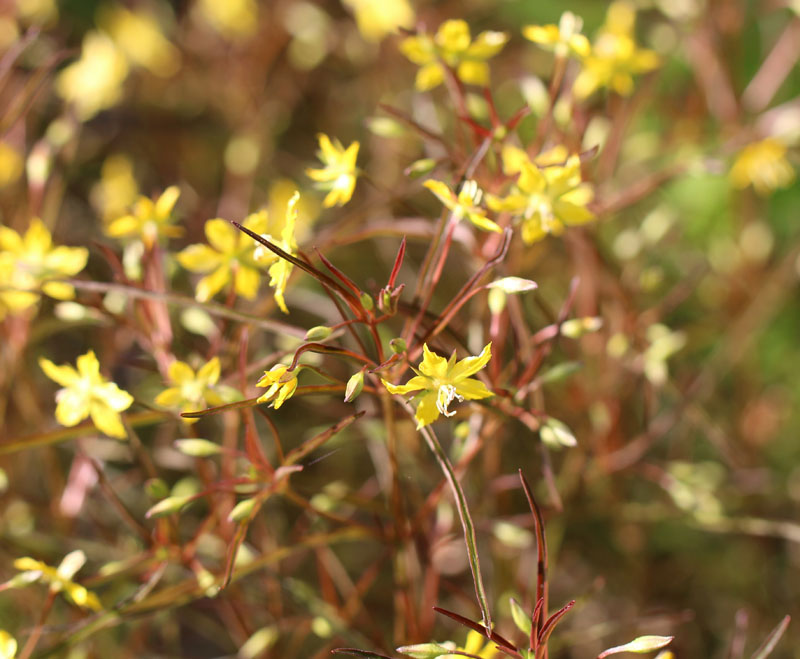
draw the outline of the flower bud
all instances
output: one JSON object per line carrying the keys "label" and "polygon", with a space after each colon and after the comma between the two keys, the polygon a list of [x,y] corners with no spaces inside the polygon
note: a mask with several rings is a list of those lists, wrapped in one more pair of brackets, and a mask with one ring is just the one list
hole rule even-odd
{"label": "flower bud", "polygon": [[350,377],[346,386],[346,390],[344,400],[344,402],[351,402],[362,392],[364,384],[364,371],[360,370]]}

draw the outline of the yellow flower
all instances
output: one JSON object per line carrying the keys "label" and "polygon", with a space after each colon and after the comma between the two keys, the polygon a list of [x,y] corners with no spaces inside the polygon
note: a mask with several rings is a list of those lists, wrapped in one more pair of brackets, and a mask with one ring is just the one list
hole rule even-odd
{"label": "yellow flower", "polygon": [[465,218],[479,228],[486,231],[502,232],[501,228],[495,223],[487,218],[484,210],[479,206],[483,193],[474,180],[465,181],[457,195],[443,182],[435,180],[428,180],[423,185],[429,190],[452,212],[454,219],[459,220]]}
{"label": "yellow flower", "polygon": [[267,391],[257,399],[257,403],[267,402],[271,402],[274,409],[279,409],[286,400],[293,395],[298,385],[297,376],[300,369],[299,366],[292,371],[287,373],[287,365],[278,364],[274,366],[261,377],[255,386],[262,387],[268,387]]}
{"label": "yellow flower", "polygon": [[102,606],[97,596],[86,588],[74,582],[72,578],[83,565],[86,559],[85,554],[78,549],[66,555],[57,568],[52,567],[42,562],[29,557],[22,557],[14,561],[14,567],[23,573],[5,584],[8,588],[34,582],[40,582],[49,584],[51,592],[63,592],[66,598],[78,606],[96,611],[102,610]]}
{"label": "yellow flower", "polygon": [[180,53],[163,35],[157,21],[153,16],[144,11],[132,12],[120,6],[103,8],[99,14],[98,23],[125,55],[131,63],[146,68],[156,76],[168,77],[176,73],[180,66]]}
{"label": "yellow flower", "polygon": [[738,155],[730,171],[729,176],[731,181],[735,187],[742,189],[749,185],[753,186],[757,193],[767,196],[777,189],[787,187],[795,180],[795,172],[786,157],[787,149],[783,143],[773,138],[768,138],[746,146]]}
{"label": "yellow flower", "polygon": [[418,369],[413,369],[417,375],[413,377],[404,385],[394,385],[382,380],[384,385],[390,393],[400,395],[416,391],[422,392],[416,396],[419,400],[415,416],[417,420],[417,429],[432,423],[442,414],[449,417],[454,415],[456,411],[450,411],[449,406],[453,401],[474,400],[483,399],[495,395],[480,381],[470,377],[485,366],[491,358],[491,342],[483,348],[480,356],[471,356],[456,362],[456,354],[454,350],[449,360],[437,355],[429,350],[427,344],[423,345],[423,360]]}
{"label": "yellow flower", "polygon": [[74,288],[69,284],[52,280],[76,275],[85,267],[88,257],[88,250],[82,247],[74,248],[53,245],[51,234],[42,221],[36,218],[31,221],[24,237],[8,227],[0,226],[0,283],[12,290],[0,290],[0,320],[8,310],[13,313],[22,311],[35,305],[39,298],[39,291],[58,299],[65,300],[74,298]]}
{"label": "yellow flower", "polygon": [[120,154],[115,154],[106,158],[101,168],[101,180],[92,188],[91,201],[106,222],[125,214],[136,200],[138,195],[138,186],[134,176],[133,164],[127,156]]}
{"label": "yellow flower", "polygon": [[67,427],[75,426],[85,418],[90,417],[95,426],[102,432],[112,437],[123,438],[127,435],[119,414],[130,407],[134,400],[132,396],[112,382],[106,380],[99,372],[99,363],[93,351],[77,357],[77,370],[69,365],[58,366],[48,359],[40,358],[38,363],[48,377],[63,387],[56,395],[57,406],[55,415],[58,422]]}
{"label": "yellow flower", "polygon": [[[475,630],[469,630],[463,649],[459,647],[459,651],[464,652],[482,659],[493,659],[499,656],[499,652],[495,649],[495,644],[486,639]],[[464,656],[457,654],[446,654],[441,656],[441,659],[456,659]]]}
{"label": "yellow flower", "polygon": [[15,659],[17,650],[17,642],[6,630],[0,630],[0,659]]}
{"label": "yellow flower", "polygon": [[358,27],[362,35],[369,41],[377,42],[381,40],[388,34],[396,32],[398,27],[410,28],[413,24],[415,16],[413,9],[407,0],[343,0],[344,4],[354,12]]}
{"label": "yellow flower", "polygon": [[56,89],[60,96],[73,105],[78,119],[86,121],[92,118],[97,113],[114,105],[122,95],[122,86],[128,74],[128,66],[126,58],[109,37],[99,32],[89,32],[84,38],[80,59],[67,67],[59,75],[56,82]]}
{"label": "yellow flower", "polygon": [[528,245],[541,240],[547,234],[559,235],[564,231],[564,225],[579,225],[595,219],[595,215],[585,207],[593,198],[592,187],[581,181],[580,160],[577,155],[568,157],[565,147],[558,147],[540,155],[533,163],[522,150],[510,146],[503,150],[504,171],[509,174],[519,173],[519,177],[509,194],[503,198],[487,194],[487,203],[492,210],[499,212],[506,211],[521,219],[523,241]]}
{"label": "yellow flower", "polygon": [[58,18],[58,9],[55,0],[16,0],[16,5],[19,18],[26,22],[48,26],[54,24]]}
{"label": "yellow flower", "polygon": [[327,135],[320,133],[318,137],[320,148],[318,155],[324,166],[322,169],[307,169],[305,174],[318,183],[317,188],[330,191],[323,202],[324,207],[328,208],[337,205],[342,206],[351,199],[354,191],[357,175],[356,161],[359,149],[359,142],[353,142],[346,150],[337,138],[332,142]]}
{"label": "yellow flower", "polygon": [[22,173],[23,167],[23,160],[20,154],[6,142],[0,140],[0,189],[17,181]]}
{"label": "yellow flower", "polygon": [[[180,408],[181,412],[190,412],[202,409],[207,405],[214,406],[223,405],[224,399],[215,388],[220,376],[220,362],[218,358],[214,357],[196,372],[186,363],[176,360],[170,364],[167,375],[170,384],[174,385],[161,392],[155,399],[156,405],[171,408]],[[188,423],[197,422],[196,418],[183,419]]]}
{"label": "yellow flower", "polygon": [[200,15],[212,28],[227,38],[234,39],[245,39],[254,33],[258,25],[258,6],[255,0],[199,0],[197,7]]}
{"label": "yellow flower", "polygon": [[592,46],[591,53],[584,59],[583,67],[574,84],[574,92],[578,98],[585,98],[601,87],[607,87],[624,96],[629,95],[633,89],[633,75],[647,72],[656,68],[660,62],[656,53],[650,50],[638,48],[634,39],[635,9],[628,2],[620,0],[612,3],[609,7],[604,25],[598,34]]}
{"label": "yellow flower", "polygon": [[[205,224],[205,233],[210,245],[194,244],[187,247],[177,255],[178,262],[185,268],[193,272],[210,272],[199,280],[196,289],[196,299],[202,302],[207,301],[231,283],[236,293],[248,299],[255,299],[259,285],[259,265],[254,256],[256,245],[250,237],[239,231],[227,220],[216,218],[208,220]],[[243,223],[245,227],[261,235],[267,230],[268,217],[266,211],[259,211],[248,216]]]}
{"label": "yellow flower", "polygon": [[571,12],[567,11],[562,14],[558,25],[550,24],[542,26],[530,25],[523,28],[522,32],[524,37],[536,43],[549,50],[553,50],[558,57],[565,57],[570,54],[583,58],[589,55],[591,47],[589,41],[581,32],[583,24],[582,19]]}
{"label": "yellow flower", "polygon": [[415,87],[422,92],[436,87],[443,82],[446,73],[445,66],[454,69],[457,76],[464,84],[489,85],[489,67],[486,61],[500,52],[508,40],[507,33],[495,31],[484,31],[472,40],[468,24],[459,18],[443,22],[433,37],[424,33],[404,39],[399,46],[402,53],[411,61],[421,67],[416,76]]}
{"label": "yellow flower", "polygon": [[106,228],[106,233],[110,236],[116,238],[139,238],[149,249],[162,237],[177,237],[183,234],[182,228],[173,226],[174,217],[172,211],[180,193],[178,186],[169,186],[155,202],[144,196],[140,196],[134,205],[132,213],[120,217],[110,222]]}
{"label": "yellow flower", "polygon": [[[284,313],[289,313],[285,302],[284,295],[293,266],[291,262],[279,257],[260,245],[255,248],[254,257],[261,265],[272,261],[268,271],[270,278],[269,285],[274,288],[274,297],[279,307]],[[297,207],[300,196],[296,190],[288,202],[285,217],[285,223],[281,235],[281,242],[276,244],[285,252],[295,256],[297,246],[294,233],[298,214]],[[271,236],[265,234],[263,237],[273,243]]]}

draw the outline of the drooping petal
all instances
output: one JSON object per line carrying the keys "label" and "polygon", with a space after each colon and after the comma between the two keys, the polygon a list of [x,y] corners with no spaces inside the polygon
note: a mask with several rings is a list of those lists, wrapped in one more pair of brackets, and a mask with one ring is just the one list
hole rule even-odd
{"label": "drooping petal", "polygon": [[444,81],[445,71],[443,67],[437,60],[421,67],[416,74],[415,82],[415,86],[418,91],[428,91],[435,88]]}
{"label": "drooping petal", "polygon": [[427,388],[430,384],[430,379],[423,376],[415,376],[409,380],[405,385],[394,385],[382,379],[384,385],[390,393],[394,394],[401,395],[421,390]]}
{"label": "drooping petal", "polygon": [[440,416],[440,412],[437,406],[437,393],[435,390],[426,392],[419,397],[417,409],[415,415],[417,422],[417,430],[432,423]]}

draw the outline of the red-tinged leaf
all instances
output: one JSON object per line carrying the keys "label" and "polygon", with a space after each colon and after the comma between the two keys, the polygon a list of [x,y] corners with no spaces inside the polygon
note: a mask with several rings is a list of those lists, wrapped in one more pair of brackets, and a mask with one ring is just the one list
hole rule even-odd
{"label": "red-tinged leaf", "polygon": [[537,577],[536,602],[541,604],[537,630],[540,646],[541,644],[541,635],[544,629],[542,621],[547,614],[547,602],[548,598],[547,575],[548,561],[546,539],[542,514],[536,502],[531,489],[521,469],[519,474],[524,491],[534,518],[536,528],[537,546]]}
{"label": "red-tinged leaf", "polygon": [[200,418],[205,416],[214,415],[243,408],[254,407],[257,405],[257,397],[205,409],[198,411],[181,413],[181,416],[185,418]]}
{"label": "red-tinged leaf", "polygon": [[403,262],[406,249],[406,237],[404,236],[402,240],[387,284],[387,288],[392,289],[395,287],[395,281]]}
{"label": "red-tinged leaf", "polygon": [[555,613],[545,622],[539,635],[538,641],[537,656],[544,651],[546,652],[547,642],[555,627],[563,617],[575,604],[575,600],[572,600]]}
{"label": "red-tinged leaf", "polygon": [[324,265],[346,286],[354,293],[356,297],[360,297],[361,291],[357,285],[345,274],[334,265],[316,248],[314,250]]}
{"label": "red-tinged leaf", "polygon": [[770,655],[772,651],[776,646],[782,636],[785,632],[791,620],[790,616],[786,615],[776,627],[769,635],[764,642],[752,656],[751,659],[764,659]]}
{"label": "red-tinged leaf", "polygon": [[337,291],[342,297],[351,307],[358,302],[357,298],[354,299],[351,293],[335,280],[330,277],[312,265],[286,252],[279,247],[247,228],[236,222],[231,222],[234,226],[271,251],[281,258],[291,263],[316,279],[322,284]]}
{"label": "red-tinged leaf", "polygon": [[454,612],[435,606],[432,608],[439,613],[451,618],[463,625],[477,632],[486,638],[512,651],[517,652],[517,648],[509,641],[495,632],[487,629],[481,624],[471,620]]}
{"label": "red-tinged leaf", "polygon": [[320,447],[336,434],[348,426],[367,412],[361,411],[340,421],[324,431],[304,442],[299,446],[287,453],[283,467],[297,463],[313,451]]}
{"label": "red-tinged leaf", "polygon": [[542,613],[544,605],[544,600],[540,598],[537,602],[532,615],[532,623],[530,639],[530,649],[536,651],[539,645],[538,638],[538,631],[541,626]]}

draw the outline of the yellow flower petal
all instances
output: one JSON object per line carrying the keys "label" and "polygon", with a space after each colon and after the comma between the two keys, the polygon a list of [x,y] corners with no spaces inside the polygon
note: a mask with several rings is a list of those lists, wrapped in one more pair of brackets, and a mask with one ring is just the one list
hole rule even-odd
{"label": "yellow flower petal", "polygon": [[494,396],[494,393],[488,390],[483,382],[472,378],[468,378],[459,382],[455,387],[457,394],[468,400],[475,400],[482,399]]}
{"label": "yellow flower petal", "polygon": [[254,299],[258,291],[260,280],[258,271],[249,267],[240,265],[235,271],[234,276],[234,287],[236,292],[240,295],[248,299]]}
{"label": "yellow flower petal", "polygon": [[68,365],[58,366],[48,359],[40,358],[39,365],[48,377],[63,387],[68,387],[78,381],[80,377],[78,373],[73,367]]}
{"label": "yellow flower petal", "polygon": [[457,382],[463,378],[473,375],[486,366],[491,358],[491,342],[486,345],[478,356],[473,356],[467,357],[458,362],[447,374],[452,382]]}
{"label": "yellow flower petal", "polygon": [[110,437],[121,438],[126,438],[126,432],[118,414],[105,404],[98,401],[91,401],[89,409],[89,414],[95,426],[102,432]]}
{"label": "yellow flower petal", "polygon": [[437,406],[437,393],[434,391],[428,391],[419,398],[415,417],[417,420],[417,430],[432,423],[441,415]]}
{"label": "yellow flower petal", "polygon": [[166,219],[171,213],[175,205],[180,194],[180,189],[176,186],[170,186],[161,194],[155,205],[154,213],[157,217]]}
{"label": "yellow flower petal", "polygon": [[182,393],[180,387],[170,387],[158,394],[154,400],[155,404],[159,406],[171,408],[176,407],[180,404],[182,397]]}
{"label": "yellow flower petal", "polygon": [[221,265],[211,274],[204,277],[198,282],[195,296],[198,301],[204,302],[209,300],[220,291],[231,281],[231,269],[226,265]]}
{"label": "yellow flower petal", "polygon": [[186,363],[178,360],[175,360],[169,365],[167,373],[170,382],[177,384],[181,384],[195,379],[195,374],[193,369]]}
{"label": "yellow flower petal", "polygon": [[464,61],[459,64],[457,71],[458,78],[467,84],[485,86],[489,84],[490,76],[490,71],[488,63],[481,61]]}
{"label": "yellow flower petal", "polygon": [[228,221],[220,218],[209,219],[205,224],[205,234],[210,245],[219,252],[224,253],[229,253],[234,252],[237,246],[238,232]]}
{"label": "yellow flower petal", "polygon": [[221,261],[220,254],[207,245],[201,244],[194,244],[188,246],[177,254],[177,260],[184,268],[193,272],[207,272],[217,268]]}
{"label": "yellow flower petal", "polygon": [[209,385],[215,385],[219,379],[221,370],[220,361],[218,357],[214,357],[197,371],[197,379],[205,382]]}

